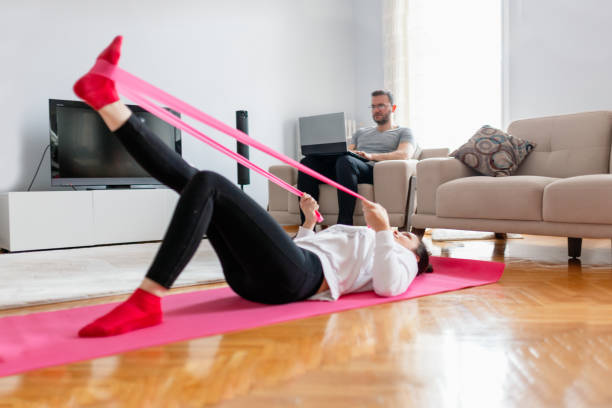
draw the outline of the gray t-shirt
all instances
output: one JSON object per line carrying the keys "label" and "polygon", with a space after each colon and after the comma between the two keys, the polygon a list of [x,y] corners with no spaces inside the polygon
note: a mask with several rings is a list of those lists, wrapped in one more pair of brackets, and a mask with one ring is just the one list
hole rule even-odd
{"label": "gray t-shirt", "polygon": [[415,150],[412,158],[416,158],[420,154],[420,150],[410,129],[405,127],[399,127],[382,132],[378,131],[376,126],[361,128],[355,132],[351,140],[351,144],[355,145],[355,150],[362,151],[369,153],[388,153],[397,150],[400,143],[407,142],[411,143]]}

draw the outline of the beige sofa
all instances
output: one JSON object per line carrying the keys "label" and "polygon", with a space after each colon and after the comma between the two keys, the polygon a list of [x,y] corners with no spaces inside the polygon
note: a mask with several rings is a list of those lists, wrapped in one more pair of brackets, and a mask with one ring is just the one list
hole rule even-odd
{"label": "beige sofa", "polygon": [[571,257],[580,256],[582,238],[612,238],[612,167],[611,158],[612,111],[599,111],[514,121],[507,131],[514,136],[537,143],[536,147],[520,166],[516,174],[508,177],[489,177],[480,175],[454,158],[432,159],[419,162],[417,166],[417,209],[410,221],[415,232],[422,234],[425,228],[441,228],[561,236],[568,237],[568,252]]}
{"label": "beige sofa", "polygon": [[[358,184],[358,193],[371,200],[378,202],[387,209],[391,225],[402,229],[406,228],[407,216],[414,211],[409,205],[414,204],[414,200],[409,200],[411,187],[410,183],[411,177],[415,174],[418,161],[426,158],[439,157],[446,157],[449,151],[446,147],[442,149],[423,149],[420,154],[419,159],[403,160],[393,160],[377,162],[374,167],[374,185]],[[269,190],[269,199],[268,212],[280,223],[286,225],[300,225],[298,197],[289,193],[272,182],[268,182]],[[337,222],[338,213],[337,190],[329,185],[321,184],[320,189],[319,203],[324,225],[331,225]],[[295,168],[285,165],[276,165],[270,167],[269,171],[290,184],[296,186],[298,172]],[[365,225],[363,213],[359,199],[355,207],[354,220],[354,225]]]}

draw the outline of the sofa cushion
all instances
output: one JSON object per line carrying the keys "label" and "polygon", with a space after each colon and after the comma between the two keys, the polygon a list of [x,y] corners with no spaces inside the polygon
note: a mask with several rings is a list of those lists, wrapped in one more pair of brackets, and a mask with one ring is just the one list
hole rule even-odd
{"label": "sofa cushion", "polygon": [[515,176],[495,178],[479,176],[456,179],[445,183],[439,186],[436,193],[436,214],[440,217],[488,219],[526,220],[542,220],[542,203],[544,188],[557,179],[537,176]]}
{"label": "sofa cushion", "polygon": [[[338,214],[337,189],[326,184],[321,184],[320,186],[319,207],[320,205],[319,211],[323,214]],[[358,193],[369,200],[374,201],[374,189],[372,184],[358,184]],[[299,214],[299,198],[292,194],[288,194],[288,210],[290,213]],[[360,200],[357,200],[354,215],[363,215],[363,212]]]}
{"label": "sofa cushion", "polygon": [[610,159],[612,128],[612,112],[606,111],[599,111],[521,120],[511,123],[508,130],[513,136],[530,140],[537,143],[537,148],[523,161],[516,175],[533,175],[563,178],[591,174],[600,174],[609,173],[612,168],[610,164]]}
{"label": "sofa cushion", "polygon": [[513,174],[521,163],[536,145],[532,142],[514,137],[498,129],[488,126],[483,126],[463,145],[452,153],[449,154],[480,173],[489,176],[508,176]]}
{"label": "sofa cushion", "polygon": [[545,187],[543,202],[543,219],[547,221],[577,223],[612,224],[612,174],[598,174],[573,177],[556,181]]}

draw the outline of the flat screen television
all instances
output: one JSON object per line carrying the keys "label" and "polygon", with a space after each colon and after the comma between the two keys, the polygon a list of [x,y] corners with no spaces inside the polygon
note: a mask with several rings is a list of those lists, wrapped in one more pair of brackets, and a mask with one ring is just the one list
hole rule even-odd
{"label": "flat screen television", "polygon": [[[116,137],[108,129],[98,114],[84,102],[68,100],[49,99],[51,186],[67,186],[98,187],[102,186],[113,187],[152,186],[161,184],[143,169],[131,156]],[[180,155],[181,151],[181,131],[172,126],[136,105],[128,105],[134,114],[142,121],[166,144]],[[180,114],[170,109],[165,108],[179,118]]]}

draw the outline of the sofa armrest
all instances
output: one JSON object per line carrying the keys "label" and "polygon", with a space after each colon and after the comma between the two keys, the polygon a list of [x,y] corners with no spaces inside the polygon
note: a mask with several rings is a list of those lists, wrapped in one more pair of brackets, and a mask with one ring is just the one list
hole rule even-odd
{"label": "sofa armrest", "polygon": [[404,213],[406,210],[407,201],[409,190],[410,177],[415,174],[418,160],[387,160],[375,163],[374,170],[374,196],[376,201],[384,207],[390,213]]}
{"label": "sofa armrest", "polygon": [[436,215],[436,193],[439,186],[447,182],[459,178],[479,175],[474,171],[455,158],[433,158],[419,161],[417,165],[417,214],[427,214]]}
{"label": "sofa armrest", "polygon": [[449,148],[436,148],[432,149],[423,149],[418,159],[421,160],[438,157],[448,157],[450,151]]}
{"label": "sofa armrest", "polygon": [[[288,211],[288,192],[281,187],[270,181],[268,181],[269,195],[268,209],[271,211]],[[274,165],[269,168],[269,172],[274,175],[285,181],[291,185],[295,185],[297,182],[297,177],[298,173],[297,169],[287,165]]]}

